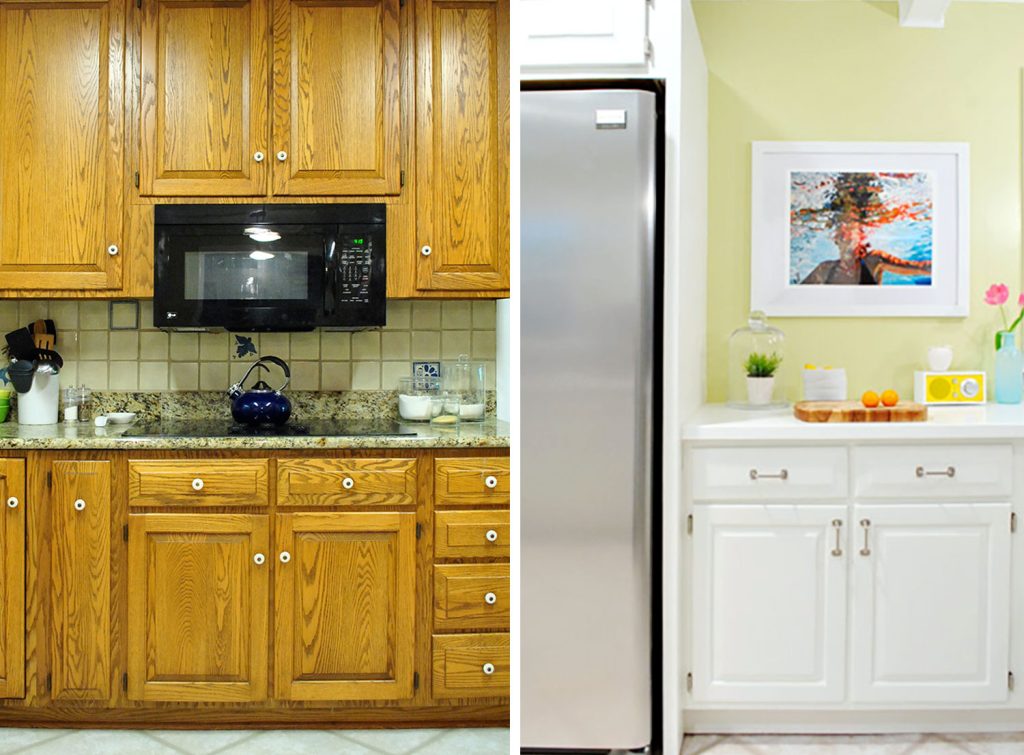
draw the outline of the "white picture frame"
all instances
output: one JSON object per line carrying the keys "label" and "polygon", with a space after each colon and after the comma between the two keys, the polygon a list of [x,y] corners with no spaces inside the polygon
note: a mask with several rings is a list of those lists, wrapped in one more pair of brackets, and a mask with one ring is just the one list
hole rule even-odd
{"label": "white picture frame", "polygon": [[[966,317],[969,313],[969,144],[948,142],[752,142],[751,241],[751,308],[775,317]],[[860,285],[815,281],[805,271],[816,259],[800,257],[790,232],[804,222],[793,219],[791,212],[799,203],[793,177],[798,173],[805,177],[819,172],[826,176],[857,174],[912,177],[928,196],[927,230],[930,246],[928,275],[913,276],[918,285],[884,285],[885,273],[878,273],[882,285]],[[868,250],[877,264],[885,250],[874,250],[869,242],[857,248]],[[818,249],[823,248],[825,231],[817,230]],[[907,265],[925,265],[911,260]]]}

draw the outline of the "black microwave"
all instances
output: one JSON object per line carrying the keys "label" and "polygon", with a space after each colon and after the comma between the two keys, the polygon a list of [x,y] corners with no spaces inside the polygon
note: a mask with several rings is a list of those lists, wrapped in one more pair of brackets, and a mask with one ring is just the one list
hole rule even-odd
{"label": "black microwave", "polygon": [[304,331],[318,327],[357,328],[384,326],[386,317],[386,210],[384,204],[252,205],[180,205],[155,206],[154,326],[165,328],[221,328],[234,331]]}

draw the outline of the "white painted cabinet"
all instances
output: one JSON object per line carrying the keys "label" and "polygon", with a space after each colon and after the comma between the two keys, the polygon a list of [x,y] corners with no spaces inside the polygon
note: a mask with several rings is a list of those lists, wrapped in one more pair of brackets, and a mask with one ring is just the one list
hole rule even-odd
{"label": "white painted cabinet", "polygon": [[853,505],[853,541],[850,554],[853,575],[851,629],[851,699],[857,702],[902,703],[975,703],[1005,701],[1008,695],[1010,576],[1010,504],[922,504],[908,505]]}
{"label": "white painted cabinet", "polygon": [[521,31],[521,65],[525,68],[570,67],[593,68],[645,66],[647,61],[647,0],[518,0],[518,25]]}
{"label": "white painted cabinet", "polygon": [[845,693],[846,564],[848,560],[846,506],[713,504],[695,507],[693,531],[693,699],[697,701],[822,703],[842,701]]}

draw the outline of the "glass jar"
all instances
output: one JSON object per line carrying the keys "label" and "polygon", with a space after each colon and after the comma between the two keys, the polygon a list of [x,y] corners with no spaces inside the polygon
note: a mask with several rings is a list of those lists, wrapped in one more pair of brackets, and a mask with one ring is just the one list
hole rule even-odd
{"label": "glass jar", "polygon": [[439,377],[418,376],[420,377],[404,377],[399,379],[398,404],[398,414],[401,419],[407,421],[429,421],[432,417],[432,399],[441,392],[441,381]]}
{"label": "glass jar", "polygon": [[461,398],[459,392],[442,390],[436,395],[431,397],[432,407],[430,425],[440,429],[452,429],[457,428],[461,420],[460,412]]}
{"label": "glass jar", "polygon": [[785,388],[785,336],[782,331],[769,325],[763,312],[755,311],[749,315],[748,325],[737,329],[730,335],[728,350],[728,405],[739,408],[758,409],[778,408],[786,405]]}
{"label": "glass jar", "polygon": [[482,362],[471,362],[468,355],[459,355],[458,361],[445,363],[442,371],[443,389],[451,395],[457,395],[459,399],[458,415],[461,421],[470,422],[484,421],[486,411],[486,365]]}

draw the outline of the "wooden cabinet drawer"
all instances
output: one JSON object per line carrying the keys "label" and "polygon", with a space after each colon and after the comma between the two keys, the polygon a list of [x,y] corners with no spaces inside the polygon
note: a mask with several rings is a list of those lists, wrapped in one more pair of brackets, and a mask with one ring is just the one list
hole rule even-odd
{"label": "wooden cabinet drawer", "polygon": [[510,501],[510,461],[508,457],[438,458],[435,462],[435,500],[437,506],[468,504],[489,504],[508,505]]}
{"label": "wooden cabinet drawer", "polygon": [[434,566],[434,627],[439,630],[460,629],[508,629],[510,620],[510,577],[508,564],[446,564]]}
{"label": "wooden cabinet drawer", "polygon": [[233,459],[229,460],[176,459],[172,460],[133,460],[128,463],[129,505],[140,506],[181,505],[198,506],[217,506],[232,505],[263,506],[269,504],[268,481],[268,461],[264,459]]}
{"label": "wooden cabinet drawer", "polygon": [[963,445],[922,445],[909,446],[881,445],[854,448],[852,454],[855,495],[864,498],[944,498],[963,499],[1006,498],[1012,493],[1013,451],[1010,444]]}
{"label": "wooden cabinet drawer", "polygon": [[385,505],[398,506],[416,504],[416,460],[407,458],[385,458],[381,459],[290,459],[277,461],[277,500],[280,505],[290,506],[335,505]]}
{"label": "wooden cabinet drawer", "polygon": [[694,498],[698,500],[745,500],[817,498],[845,498],[847,491],[847,451],[841,447],[783,447],[779,448],[751,447],[752,448],[697,449],[693,452],[691,468]]}
{"label": "wooden cabinet drawer", "polygon": [[506,633],[487,633],[483,634],[433,635],[433,698],[506,697],[510,696],[510,635]]}
{"label": "wooden cabinet drawer", "polygon": [[483,510],[485,511],[435,511],[435,557],[439,559],[460,558],[509,558],[509,511]]}

